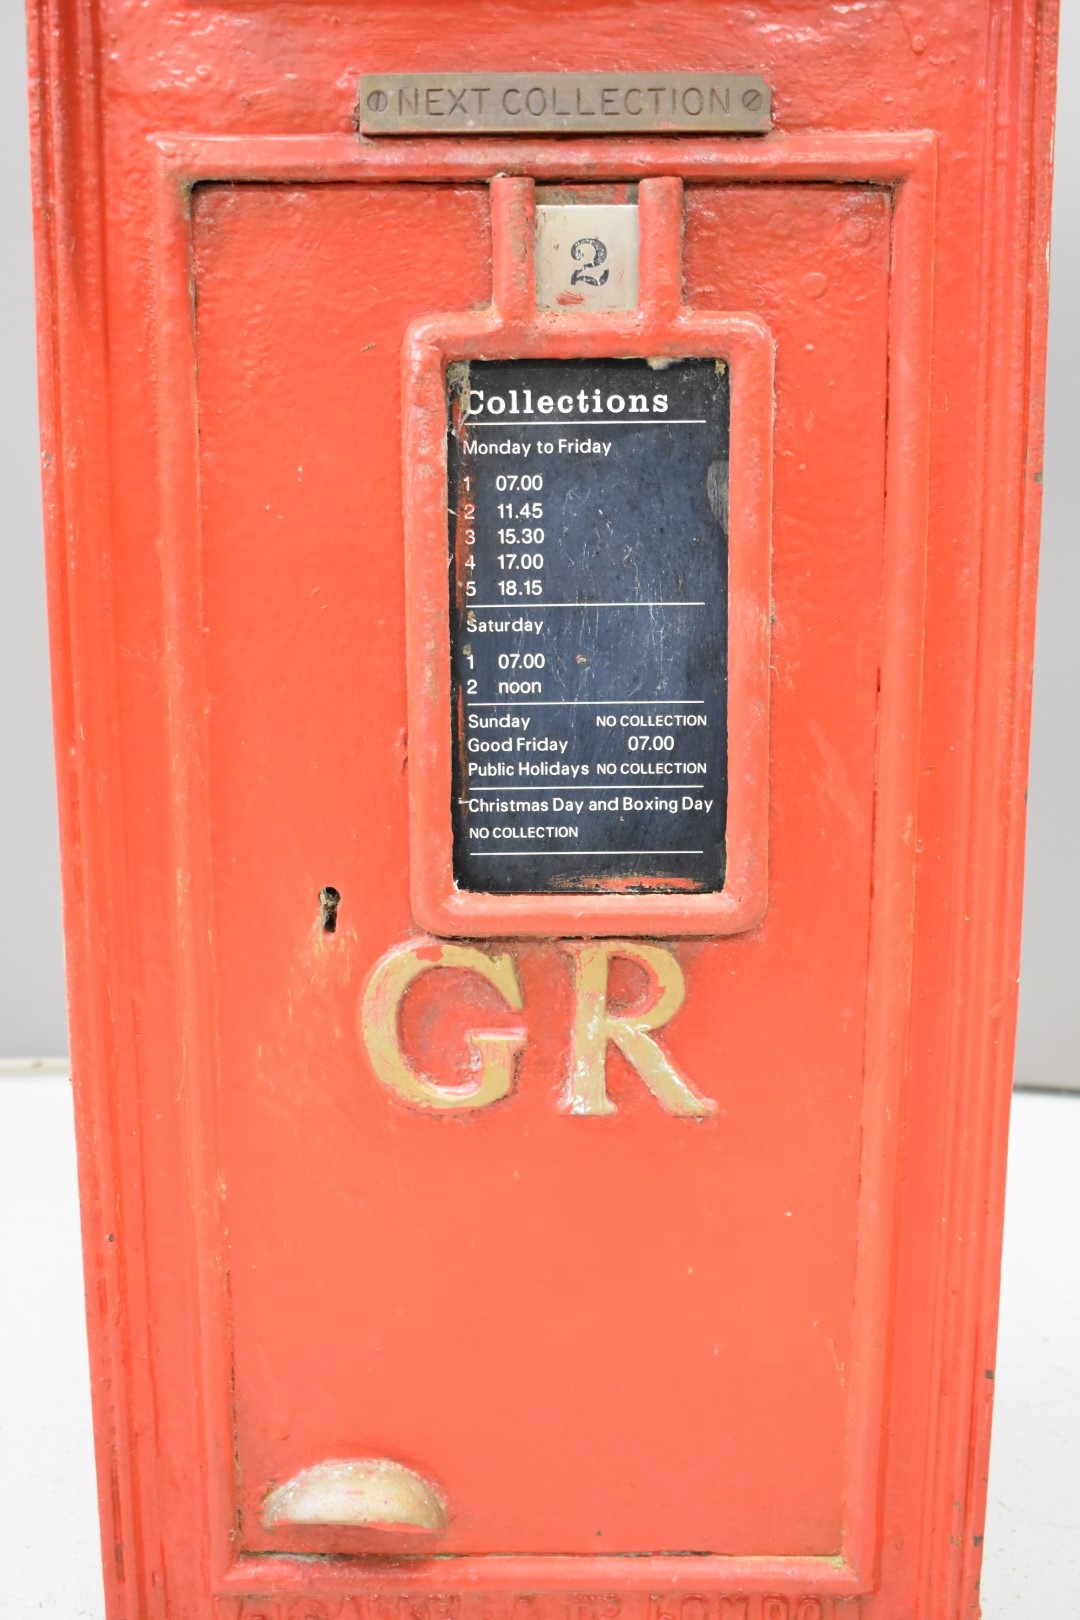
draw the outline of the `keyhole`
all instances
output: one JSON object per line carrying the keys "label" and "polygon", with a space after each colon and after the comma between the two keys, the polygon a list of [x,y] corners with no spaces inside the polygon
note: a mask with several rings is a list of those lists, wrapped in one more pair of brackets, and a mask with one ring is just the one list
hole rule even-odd
{"label": "keyhole", "polygon": [[341,898],[340,892],[332,886],[326,886],[319,891],[320,921],[322,930],[327,933],[336,933],[338,910]]}

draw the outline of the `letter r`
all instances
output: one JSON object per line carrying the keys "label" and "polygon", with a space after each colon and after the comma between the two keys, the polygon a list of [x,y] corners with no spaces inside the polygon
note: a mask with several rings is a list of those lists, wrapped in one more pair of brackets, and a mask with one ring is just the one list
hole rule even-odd
{"label": "letter r", "polygon": [[[563,947],[571,961],[574,985],[574,1008],[569,1067],[561,1108],[577,1115],[610,1115],[617,1111],[606,1089],[606,1060],[608,1043],[615,1045],[668,1113],[700,1118],[716,1112],[716,1102],[698,1095],[679,1073],[650,1033],[668,1023],[684,1002],[685,986],[682,970],[673,953],[661,947],[634,941],[596,941]],[[643,1007],[630,1009],[617,1015],[610,1012],[607,999],[610,961],[619,956],[646,967],[655,989],[651,1000]]]}

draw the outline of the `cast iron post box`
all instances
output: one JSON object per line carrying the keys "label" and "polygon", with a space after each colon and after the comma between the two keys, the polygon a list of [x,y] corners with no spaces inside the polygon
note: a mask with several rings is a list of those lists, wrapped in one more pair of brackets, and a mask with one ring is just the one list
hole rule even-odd
{"label": "cast iron post box", "polygon": [[106,1579],[111,1620],[964,1620],[977,1613],[1015,984],[1036,539],[1055,6],[1035,0],[520,5],[509,1],[39,0],[32,11],[45,473],[72,1023]]}

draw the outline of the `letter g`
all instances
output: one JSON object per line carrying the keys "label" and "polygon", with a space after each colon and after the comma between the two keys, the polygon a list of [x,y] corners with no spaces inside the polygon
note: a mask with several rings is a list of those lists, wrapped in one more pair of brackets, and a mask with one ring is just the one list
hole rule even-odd
{"label": "letter g", "polygon": [[505,955],[492,957],[472,947],[424,940],[397,946],[376,962],[363,997],[359,1017],[360,1034],[378,1080],[412,1106],[440,1110],[483,1108],[507,1095],[512,1089],[516,1060],[526,1038],[524,1030],[469,1032],[470,1045],[480,1057],[479,1080],[465,1087],[442,1086],[412,1066],[401,1051],[399,1019],[402,1002],[410,985],[423,974],[436,969],[452,969],[477,975],[493,986],[513,1010],[522,1011],[523,1000],[512,957]]}

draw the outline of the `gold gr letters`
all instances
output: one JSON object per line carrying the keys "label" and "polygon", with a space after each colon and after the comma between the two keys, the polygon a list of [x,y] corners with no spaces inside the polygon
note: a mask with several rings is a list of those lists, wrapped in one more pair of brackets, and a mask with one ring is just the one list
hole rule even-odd
{"label": "gold gr letters", "polygon": [[[698,1094],[677,1069],[652,1035],[674,1017],[685,999],[685,980],[674,953],[655,944],[621,940],[568,943],[561,947],[571,962],[573,994],[567,1075],[560,1105],[563,1111],[580,1116],[604,1116],[617,1112],[606,1084],[608,1046],[615,1046],[664,1110],[678,1116],[703,1118],[716,1112],[716,1102]],[[400,1009],[408,989],[419,976],[440,968],[476,974],[497,990],[510,1009],[524,1011],[524,1002],[513,958],[508,954],[491,956],[475,947],[424,940],[395,947],[375,965],[362,1000],[359,1019],[361,1036],[378,1080],[412,1106],[428,1109],[458,1110],[483,1108],[507,1096],[512,1088],[517,1060],[528,1036],[522,1031],[470,1031],[469,1040],[479,1059],[478,1080],[468,1086],[442,1086],[417,1069],[401,1049]],[[619,957],[645,968],[653,993],[645,1005],[612,1012],[608,998],[610,964]]]}

